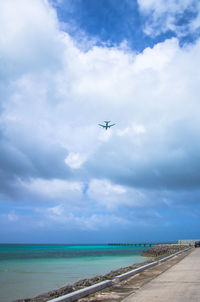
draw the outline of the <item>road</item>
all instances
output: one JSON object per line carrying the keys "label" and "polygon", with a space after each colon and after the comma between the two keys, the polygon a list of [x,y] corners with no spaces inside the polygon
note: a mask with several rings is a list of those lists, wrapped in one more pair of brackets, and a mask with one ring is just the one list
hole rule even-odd
{"label": "road", "polygon": [[195,250],[182,260],[178,263],[160,275],[144,286],[140,290],[121,301],[125,302],[175,302],[200,302],[200,248],[196,248]]}

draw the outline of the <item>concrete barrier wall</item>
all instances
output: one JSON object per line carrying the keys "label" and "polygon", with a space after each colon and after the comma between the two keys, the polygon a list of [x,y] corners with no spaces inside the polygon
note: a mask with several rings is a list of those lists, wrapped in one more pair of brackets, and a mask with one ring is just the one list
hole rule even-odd
{"label": "concrete barrier wall", "polygon": [[190,249],[192,248],[190,247],[188,248],[187,248],[183,250],[182,250],[170,255],[159,260],[159,262],[163,262],[177,255]]}
{"label": "concrete barrier wall", "polygon": [[150,263],[135,269],[123,274],[116,277],[114,281],[117,282],[119,282],[132,276],[138,273],[147,269],[156,265],[157,263],[158,265],[158,261],[155,261]]}
{"label": "concrete barrier wall", "polygon": [[107,280],[85,288],[68,294],[54,299],[47,301],[50,302],[67,302],[76,301],[76,300],[84,297],[88,295],[92,294],[105,288],[112,285],[112,281],[111,280]]}
{"label": "concrete barrier wall", "polygon": [[75,301],[79,299],[94,293],[112,285],[125,279],[127,279],[132,276],[138,273],[154,266],[161,262],[167,261],[169,259],[177,255],[190,249],[192,248],[190,247],[170,255],[161,259],[157,261],[155,261],[140,267],[128,272],[121,275],[115,277],[114,281],[109,280],[101,282],[91,286],[68,294],[51,300],[46,301],[48,302],[68,302]]}

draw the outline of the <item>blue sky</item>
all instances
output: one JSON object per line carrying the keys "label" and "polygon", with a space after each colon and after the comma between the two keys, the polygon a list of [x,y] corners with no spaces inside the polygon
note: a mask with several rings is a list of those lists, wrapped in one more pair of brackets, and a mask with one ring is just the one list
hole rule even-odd
{"label": "blue sky", "polygon": [[[138,0],[16,0],[0,1],[0,206],[0,242],[11,243],[86,243],[160,241],[171,241],[190,238],[199,238],[200,194],[200,122],[199,98],[200,58],[200,5],[197,1],[187,0],[178,1]],[[110,120],[117,124],[107,132],[97,125],[105,120]]]}

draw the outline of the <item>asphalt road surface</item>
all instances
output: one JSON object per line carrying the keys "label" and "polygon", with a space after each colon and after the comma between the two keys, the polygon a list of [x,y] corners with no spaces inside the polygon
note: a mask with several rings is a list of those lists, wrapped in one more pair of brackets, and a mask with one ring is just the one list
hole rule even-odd
{"label": "asphalt road surface", "polygon": [[122,300],[124,302],[177,302],[200,302],[200,248],[196,248],[195,250],[182,260],[178,263],[145,285],[139,290],[135,293]]}

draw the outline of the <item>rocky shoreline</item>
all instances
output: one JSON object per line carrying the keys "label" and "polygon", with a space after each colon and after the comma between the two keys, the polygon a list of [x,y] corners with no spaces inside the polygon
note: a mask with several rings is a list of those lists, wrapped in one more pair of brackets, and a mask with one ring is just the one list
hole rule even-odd
{"label": "rocky shoreline", "polygon": [[142,253],[142,256],[147,257],[150,259],[146,261],[141,263],[134,264],[130,266],[114,270],[104,275],[98,275],[92,278],[88,279],[83,279],[78,281],[73,284],[68,284],[58,289],[54,290],[44,293],[32,298],[20,299],[13,301],[14,302],[45,302],[47,301],[72,292],[95,284],[106,280],[111,280],[115,278],[115,277],[119,275],[127,272],[134,269],[151,262],[153,258],[153,260],[157,260],[163,257],[181,250],[187,247],[188,246],[173,244],[161,244],[153,246],[152,247]]}

